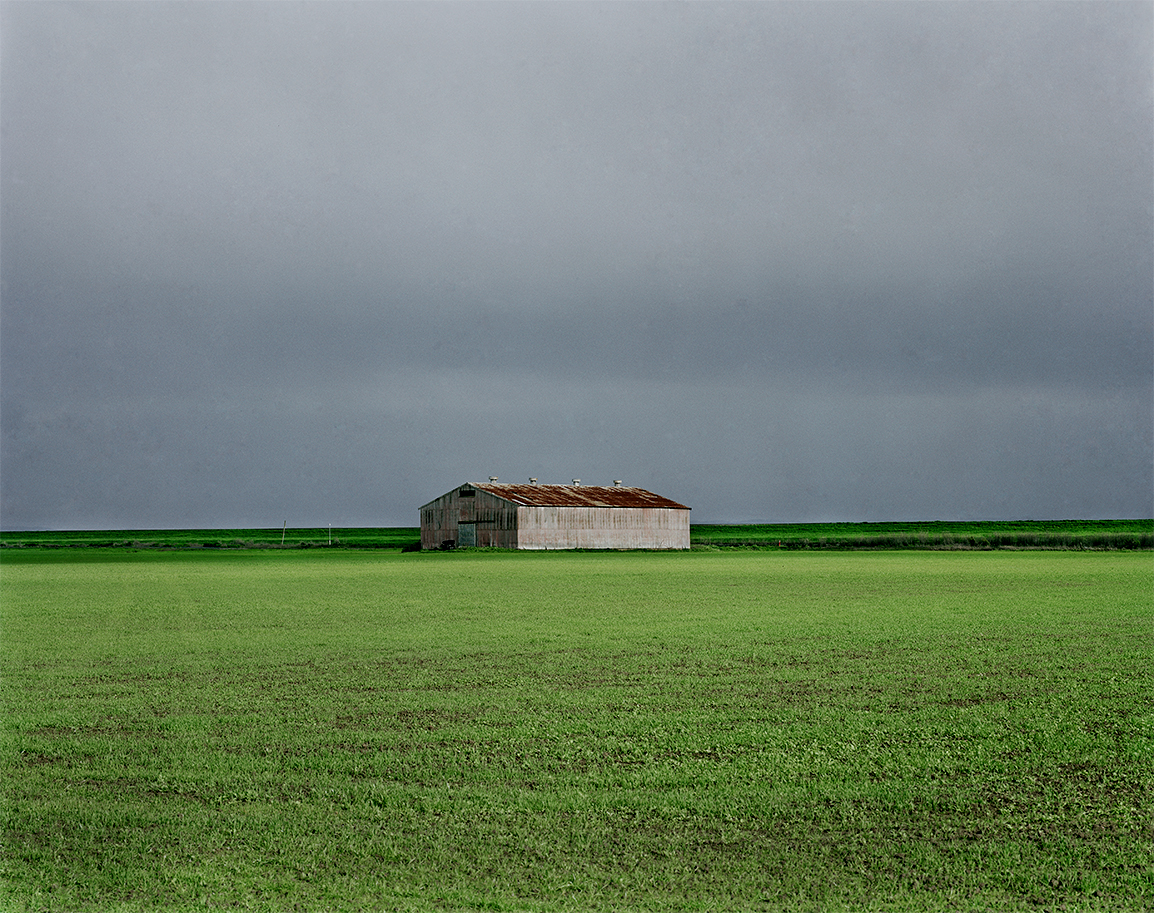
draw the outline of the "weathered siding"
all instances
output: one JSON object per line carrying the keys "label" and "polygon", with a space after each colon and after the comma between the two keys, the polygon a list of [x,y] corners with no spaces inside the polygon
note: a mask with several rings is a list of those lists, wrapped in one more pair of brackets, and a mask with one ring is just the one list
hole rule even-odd
{"label": "weathered siding", "polygon": [[[484,547],[516,548],[516,506],[500,498],[479,489],[471,489],[475,493],[469,497],[462,497],[461,493],[467,486],[462,486],[424,506],[421,510],[421,549],[438,549],[448,542],[458,545],[468,544]],[[471,536],[473,542],[462,542],[463,534],[466,539]]]}
{"label": "weathered siding", "polygon": [[607,549],[689,549],[689,510],[646,508],[616,508],[524,506],[519,508],[517,539],[517,547],[524,549],[570,549],[574,548]]}
{"label": "weathered siding", "polygon": [[689,549],[689,508],[641,489],[613,487],[483,485],[467,483],[421,507],[421,548],[438,549],[447,545],[533,549]]}

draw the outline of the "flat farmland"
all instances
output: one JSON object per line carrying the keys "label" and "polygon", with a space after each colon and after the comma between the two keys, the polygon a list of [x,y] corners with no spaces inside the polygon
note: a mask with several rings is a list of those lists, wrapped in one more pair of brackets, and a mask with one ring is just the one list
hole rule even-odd
{"label": "flat farmland", "polygon": [[696,551],[677,553],[401,552],[397,550],[158,550],[7,549],[0,565],[0,627],[3,794],[0,905],[7,910],[1004,910],[1149,910],[1154,904],[1154,566],[1148,553],[1128,551]]}
{"label": "flat farmland", "polygon": [[[987,521],[976,522],[938,521],[864,523],[840,522],[797,524],[692,525],[691,540],[693,548],[759,548],[865,550],[1052,549],[1154,549],[1154,519],[1105,520]],[[0,549],[33,547],[50,548],[170,548],[174,549],[331,548],[419,549],[420,529],[403,527],[369,528],[286,528],[278,529],[209,529],[0,531]]]}

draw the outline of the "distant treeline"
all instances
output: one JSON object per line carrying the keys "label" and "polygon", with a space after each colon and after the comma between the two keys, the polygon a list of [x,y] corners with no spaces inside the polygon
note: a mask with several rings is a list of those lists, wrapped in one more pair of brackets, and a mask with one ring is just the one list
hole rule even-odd
{"label": "distant treeline", "polygon": [[[1154,549],[1154,519],[1135,520],[1066,520],[1062,521],[912,522],[785,524],[697,525],[691,527],[692,548],[898,550],[921,549]],[[39,531],[0,532],[0,548],[39,547],[43,548],[214,549],[330,548],[419,550],[420,530],[414,527],[392,528],[313,528],[205,530]]]}
{"label": "distant treeline", "polygon": [[1154,519],[1134,520],[992,521],[979,522],[943,521],[911,522],[788,524],[701,525],[690,528],[693,546],[801,549],[844,549],[849,550],[908,549],[1149,549],[1154,548]]}
{"label": "distant treeline", "polygon": [[419,549],[420,528],[287,528],[270,529],[240,529],[37,531],[0,532],[0,547],[42,547],[55,548],[72,547],[184,549],[354,548]]}

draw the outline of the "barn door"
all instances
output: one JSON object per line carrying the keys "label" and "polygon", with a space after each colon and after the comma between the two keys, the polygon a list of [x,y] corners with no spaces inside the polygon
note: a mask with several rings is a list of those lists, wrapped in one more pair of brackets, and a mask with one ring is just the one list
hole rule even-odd
{"label": "barn door", "polygon": [[476,524],[473,522],[458,523],[458,546],[462,547],[469,546],[476,546]]}

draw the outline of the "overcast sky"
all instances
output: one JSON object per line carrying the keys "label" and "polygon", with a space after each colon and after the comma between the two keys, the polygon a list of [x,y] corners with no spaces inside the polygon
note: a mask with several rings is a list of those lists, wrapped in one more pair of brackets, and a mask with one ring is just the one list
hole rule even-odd
{"label": "overcast sky", "polygon": [[0,520],[6,528],[417,526],[419,506],[464,481],[528,481],[639,485],[692,506],[694,522],[1147,517],[1154,515],[1154,188],[1152,104],[1154,5],[1145,3],[22,3],[0,5]]}

